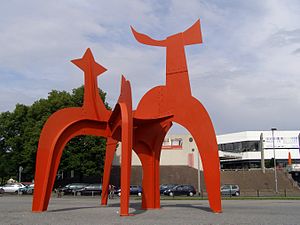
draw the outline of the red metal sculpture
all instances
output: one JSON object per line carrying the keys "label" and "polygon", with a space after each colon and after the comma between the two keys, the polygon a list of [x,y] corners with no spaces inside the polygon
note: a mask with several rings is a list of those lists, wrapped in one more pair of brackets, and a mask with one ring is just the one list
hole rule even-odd
{"label": "red metal sculpture", "polygon": [[160,41],[155,40],[132,29],[133,34],[138,41],[144,44],[165,47],[167,51],[167,58],[166,85],[155,87],[145,94],[135,111],[132,111],[131,92],[130,83],[122,77],[121,92],[118,102],[112,112],[107,110],[98,94],[97,76],[107,70],[95,62],[90,50],[88,49],[82,59],[71,61],[85,72],[85,90],[83,108],[67,108],[54,113],[47,121],[41,133],[37,155],[35,182],[35,189],[32,210],[37,212],[46,210],[48,205],[51,191],[53,187],[58,167],[64,146],[72,138],[78,135],[93,135],[107,137],[107,142],[103,181],[102,200],[101,204],[106,206],[107,202],[110,172],[117,141],[122,141],[121,164],[121,193],[120,215],[125,216],[129,215],[129,197],[131,154],[132,149],[136,152],[141,161],[143,170],[143,182],[142,208],[146,209],[155,208],[160,208],[159,175],[159,165],[162,142],[173,122],[180,124],[188,130],[195,139],[203,164],[205,182],[211,209],[215,212],[221,212],[220,181],[220,174],[218,150],[214,129],[208,114],[200,102],[192,96],[190,86],[185,54],[184,46],[202,42],[199,19],[194,25],[182,33],[178,33]]}

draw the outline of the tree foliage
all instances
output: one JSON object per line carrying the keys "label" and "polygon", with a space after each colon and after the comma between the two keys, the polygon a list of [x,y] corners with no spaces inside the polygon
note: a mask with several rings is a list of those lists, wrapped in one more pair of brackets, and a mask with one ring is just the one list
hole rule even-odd
{"label": "tree foliage", "polygon": [[[58,91],[54,90],[50,92],[47,99],[41,99],[35,102],[30,106],[26,106],[21,104],[17,104],[13,112],[6,112],[0,113],[0,181],[2,183],[11,177],[18,178],[18,170],[19,166],[23,166],[22,179],[29,181],[33,179],[35,170],[35,160],[39,137],[44,124],[51,114],[62,108],[71,107],[80,107],[83,103],[84,86],[81,87],[73,89],[71,93],[64,91]],[[89,176],[102,175],[106,141],[105,138],[88,136],[78,136],[69,141],[65,148],[61,159],[60,170],[67,171],[73,170],[81,176]],[[99,93],[104,103],[106,94],[99,89]],[[108,104],[105,103],[106,107],[109,108]]]}

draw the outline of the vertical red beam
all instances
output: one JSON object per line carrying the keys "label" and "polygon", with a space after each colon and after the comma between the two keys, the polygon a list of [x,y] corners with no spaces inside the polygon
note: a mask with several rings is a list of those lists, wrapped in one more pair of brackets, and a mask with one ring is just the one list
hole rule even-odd
{"label": "vertical red beam", "polygon": [[292,165],[292,161],[291,154],[289,151],[288,156],[288,165]]}
{"label": "vertical red beam", "polygon": [[106,149],[105,160],[104,167],[103,180],[102,184],[101,205],[107,205],[108,197],[108,190],[110,178],[112,164],[116,148],[117,144],[117,141],[110,137],[107,138]]}

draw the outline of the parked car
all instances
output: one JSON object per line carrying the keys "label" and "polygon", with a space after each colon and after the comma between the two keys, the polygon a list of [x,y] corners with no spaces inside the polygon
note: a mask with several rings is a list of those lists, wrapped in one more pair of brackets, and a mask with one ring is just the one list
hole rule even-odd
{"label": "parked car", "polygon": [[[141,196],[142,194],[142,187],[139,185],[130,185],[130,195],[134,195]],[[118,189],[116,192],[117,195],[120,196],[121,196],[121,189]]]}
{"label": "parked car", "polygon": [[4,190],[1,186],[0,188],[0,193],[1,195],[4,194]]}
{"label": "parked car", "polygon": [[18,191],[22,193],[23,194],[33,194],[34,190],[34,184],[29,184],[31,185],[26,185],[26,186],[19,189]]}
{"label": "parked car", "polygon": [[221,194],[224,195],[235,196],[239,196],[240,194],[240,189],[238,185],[232,184],[228,184],[221,186]]}
{"label": "parked car", "polygon": [[18,190],[21,188],[26,187],[23,184],[19,183],[14,183],[10,184],[5,184],[5,185],[1,187],[4,191],[6,193],[18,193]]}
{"label": "parked car", "polygon": [[177,195],[182,195],[193,196],[197,193],[196,192],[195,188],[191,185],[178,185],[176,186],[175,186],[169,189],[164,191],[164,195],[174,196]]}
{"label": "parked car", "polygon": [[165,193],[163,192],[174,187],[178,185],[179,184],[161,184],[160,187],[160,194],[161,194]]}
{"label": "parked car", "polygon": [[61,188],[58,188],[57,191],[63,193],[64,195],[71,194],[76,194],[77,190],[79,190],[87,186],[89,184],[83,183],[73,183],[69,184]]}
{"label": "parked car", "polygon": [[101,195],[102,193],[102,184],[98,184],[100,183],[96,184],[90,184],[80,189],[76,190],[76,193],[79,195]]}

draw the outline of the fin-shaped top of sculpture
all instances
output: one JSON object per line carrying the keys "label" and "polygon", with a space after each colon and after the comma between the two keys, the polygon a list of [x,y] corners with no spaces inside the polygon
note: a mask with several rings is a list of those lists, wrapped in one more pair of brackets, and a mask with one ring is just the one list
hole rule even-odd
{"label": "fin-shaped top of sculpture", "polygon": [[193,25],[183,32],[172,35],[163,40],[157,40],[153,39],[147,35],[137,32],[131,25],[131,29],[133,34],[137,41],[143,44],[155,46],[167,47],[170,42],[169,40],[175,37],[180,38],[183,40],[183,45],[187,45],[198,44],[202,43],[202,37],[200,27],[200,20],[198,19]]}

